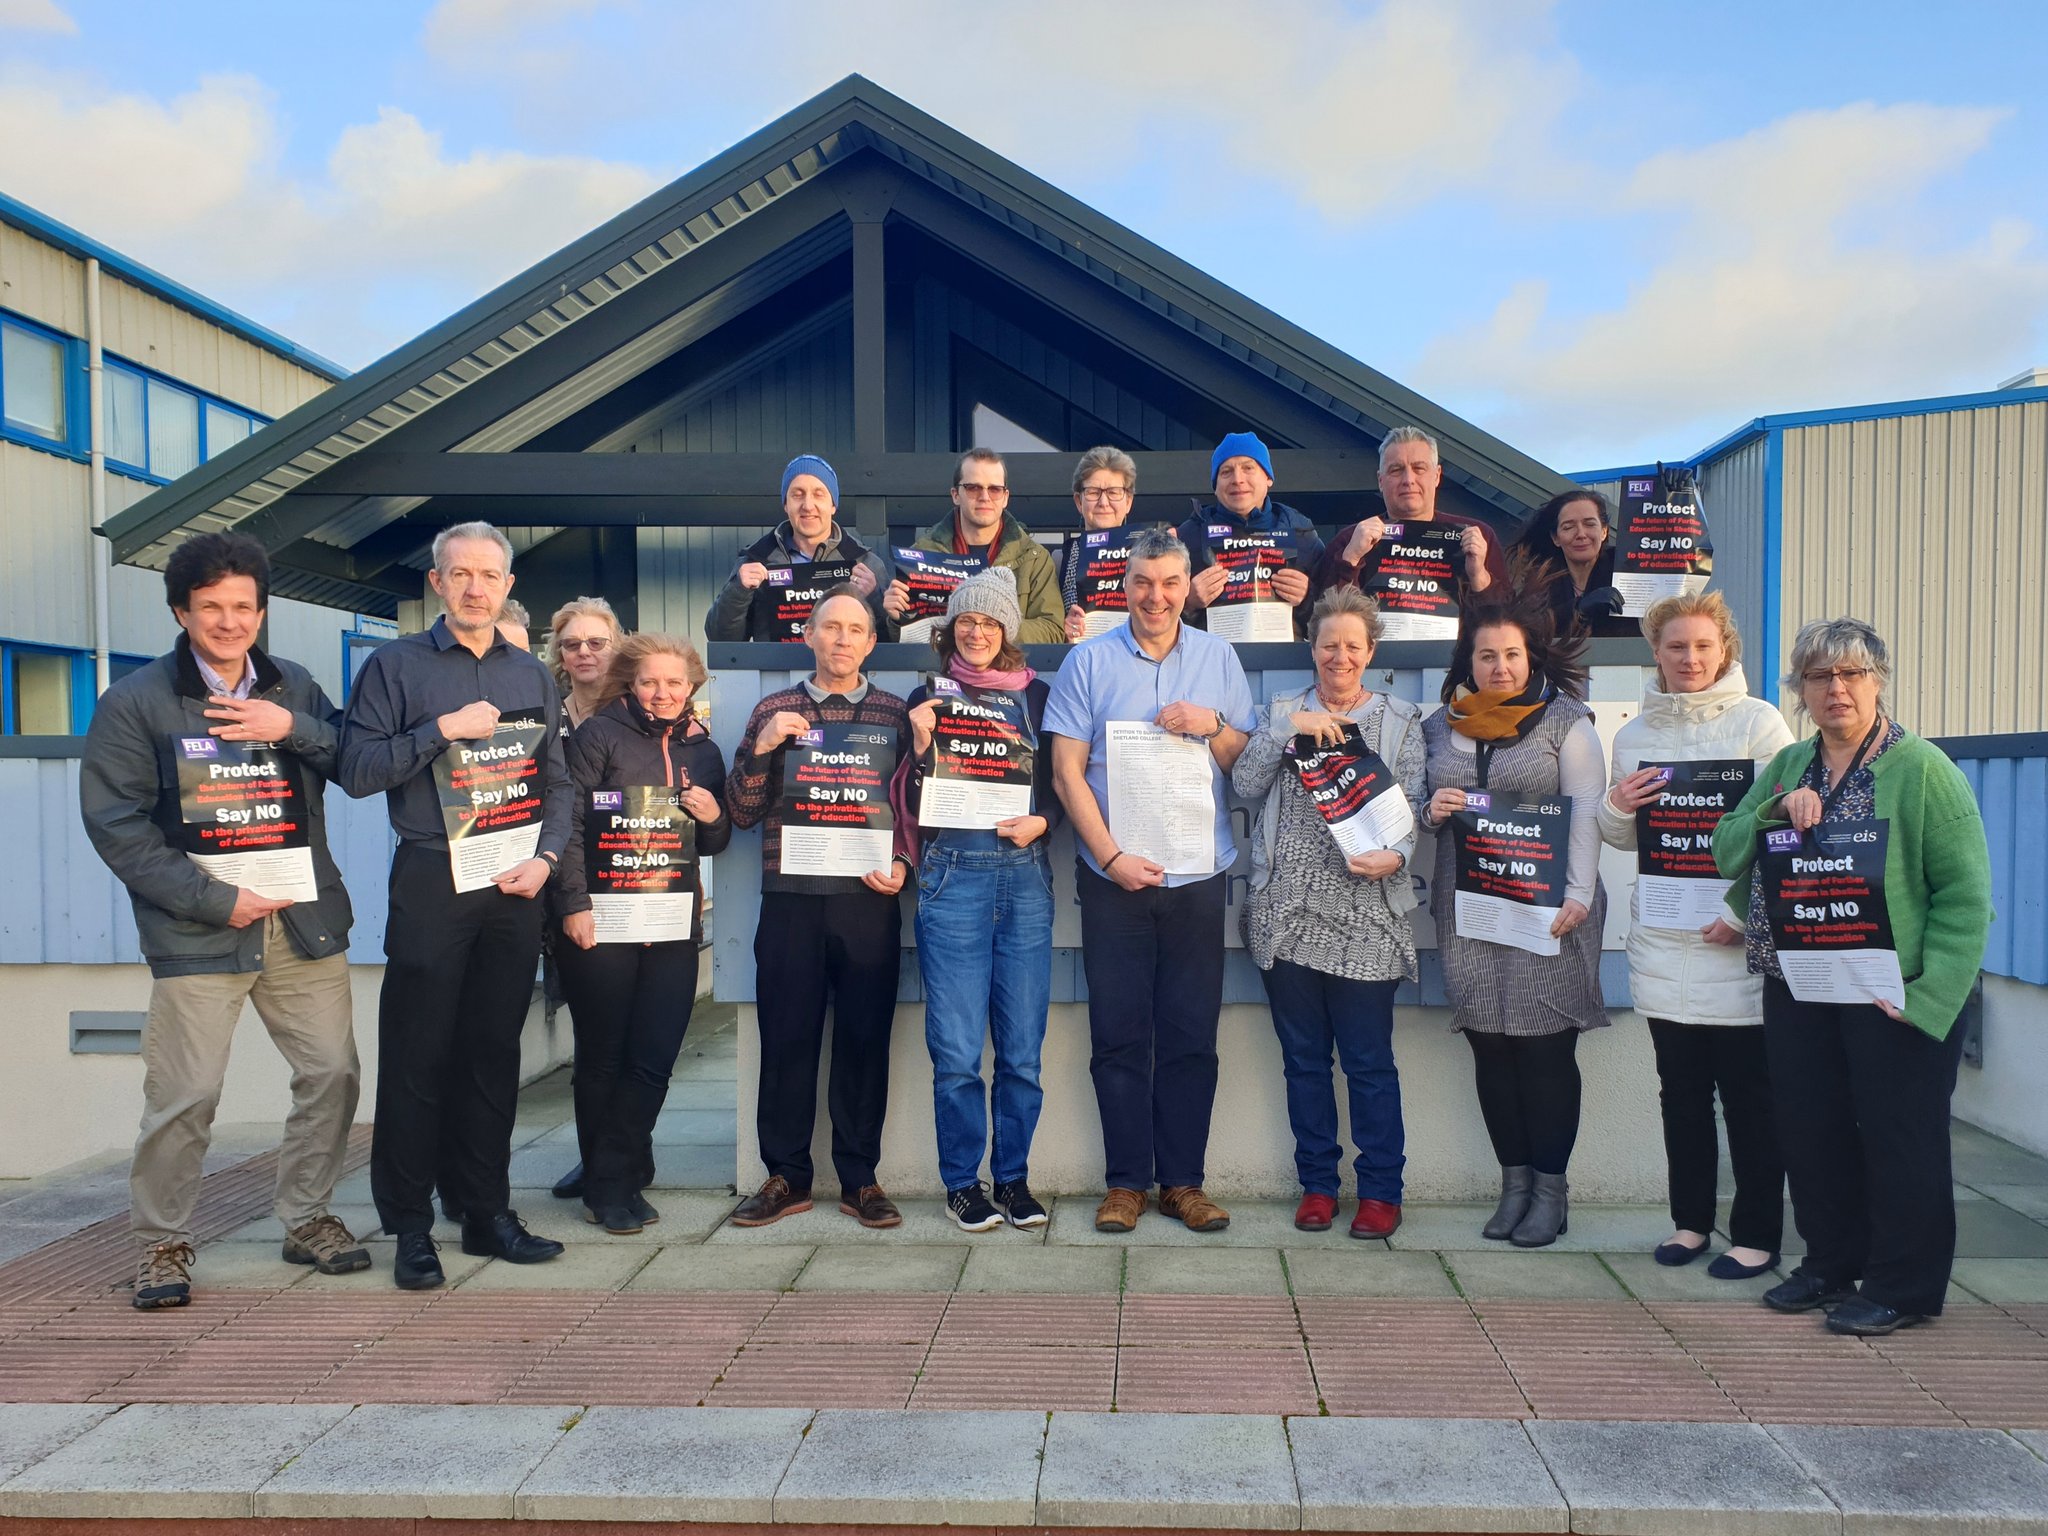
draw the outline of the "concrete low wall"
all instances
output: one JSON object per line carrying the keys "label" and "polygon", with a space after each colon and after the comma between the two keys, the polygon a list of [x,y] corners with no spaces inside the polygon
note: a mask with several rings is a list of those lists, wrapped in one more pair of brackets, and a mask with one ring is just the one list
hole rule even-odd
{"label": "concrete low wall", "polygon": [[[1401,1074],[1408,1141],[1407,1194],[1412,1200],[1491,1200],[1498,1192],[1498,1172],[1473,1095],[1470,1051],[1448,1028],[1445,1009],[1397,1008],[1395,1046]],[[1648,1034],[1638,1014],[1617,1010],[1613,1027],[1590,1033],[1579,1045],[1585,1088],[1581,1135],[1570,1172],[1574,1193],[1592,1201],[1662,1202],[1666,1179],[1654,1063]],[[1267,1010],[1249,1004],[1224,1007],[1219,1032],[1219,1086],[1209,1145],[1208,1188],[1219,1196],[1292,1198],[1299,1193],[1286,1114],[1280,1053]],[[1053,1005],[1041,1071],[1046,1101],[1031,1160],[1033,1187],[1047,1193],[1099,1193],[1103,1174],[1100,1122],[1088,1068],[1089,1046],[1086,1005]],[[893,1034],[889,1113],[885,1126],[880,1177],[890,1191],[913,1196],[941,1194],[933,1126],[932,1071],[924,1042],[922,1006],[900,1005]],[[754,1005],[742,1004],[739,1023],[738,1185],[749,1190],[763,1179],[753,1114],[760,1059]],[[822,1072],[815,1148],[819,1194],[836,1193]],[[1343,1186],[1351,1191],[1348,1133]]]}
{"label": "concrete low wall", "polygon": [[1954,1103],[1955,1115],[1971,1124],[2048,1157],[2048,1118],[2042,1110],[2048,1103],[2048,987],[1986,973],[1984,977],[1983,1065],[1961,1067]]}

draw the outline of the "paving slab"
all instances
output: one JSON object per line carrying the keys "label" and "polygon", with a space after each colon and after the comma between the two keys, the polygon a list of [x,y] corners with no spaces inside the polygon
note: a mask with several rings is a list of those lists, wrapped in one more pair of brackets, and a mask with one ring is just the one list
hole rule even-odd
{"label": "paving slab", "polygon": [[653,1148],[656,1171],[655,1183],[660,1187],[711,1190],[737,1190],[737,1149],[730,1143],[722,1145],[700,1144],[681,1145],[656,1143]]}
{"label": "paving slab", "polygon": [[612,1235],[587,1219],[587,1208],[581,1200],[559,1200],[528,1191],[518,1191],[514,1204],[531,1232],[567,1243],[599,1242],[609,1245],[667,1246],[704,1240],[729,1214],[734,1203],[728,1195],[697,1190],[666,1189],[656,1186],[648,1196],[659,1212],[659,1220],[644,1226],[638,1234]]}
{"label": "paving slab", "polygon": [[1341,1531],[1563,1532],[1570,1529],[1570,1510],[1520,1424],[1513,1421],[1324,1417],[1287,1420],[1299,1486],[1303,1529]]}
{"label": "paving slab", "polygon": [[1988,1184],[2048,1185],[2048,1160],[1968,1124],[1951,1120],[1951,1152],[1954,1177],[1960,1182],[1979,1189]]}
{"label": "paving slab", "polygon": [[1442,1256],[1462,1292],[1469,1297],[1488,1299],[1623,1299],[1625,1292],[1597,1255],[1496,1248],[1487,1250],[1447,1252]]}
{"label": "paving slab", "polygon": [[[1966,1301],[1973,1297],[1996,1304],[2048,1303],[2048,1264],[2038,1260],[2005,1258],[1959,1258],[1954,1264],[1949,1299]],[[1957,1296],[1957,1285],[1970,1294]]]}
{"label": "paving slab", "polygon": [[795,1291],[949,1292],[954,1288],[969,1250],[965,1245],[906,1244],[885,1246],[865,1245],[820,1248],[794,1282]]}
{"label": "paving slab", "polygon": [[659,1251],[649,1245],[608,1239],[600,1232],[569,1243],[562,1255],[543,1263],[520,1265],[492,1259],[458,1283],[463,1294],[499,1291],[616,1290],[623,1288]]}
{"label": "paving slab", "polygon": [[652,1140],[658,1144],[735,1146],[737,1115],[729,1102],[723,1106],[703,1109],[677,1107],[666,1109],[657,1116],[652,1132]]}
{"label": "paving slab", "polygon": [[719,1110],[736,1117],[738,1110],[738,1095],[736,1078],[731,1076],[694,1075],[688,1079],[679,1078],[671,1083],[665,1102],[664,1113],[686,1110]]}
{"label": "paving slab", "polygon": [[[904,1221],[894,1229],[870,1229],[839,1211],[837,1187],[823,1184],[814,1190],[814,1208],[764,1227],[742,1228],[725,1221],[707,1239],[711,1244],[804,1244],[834,1248],[868,1244],[892,1245],[923,1244],[1010,1247],[1035,1246],[1044,1240],[1043,1229],[1022,1232],[1006,1225],[984,1233],[965,1233],[956,1225],[941,1199],[908,1198],[896,1200]],[[737,1199],[726,1200],[727,1214],[739,1203]]]}
{"label": "paving slab", "polygon": [[0,1403],[0,1484],[7,1481],[87,1431],[118,1410],[112,1405],[70,1404]]}
{"label": "paving slab", "polygon": [[1027,1525],[1033,1522],[1047,1419],[1045,1413],[1017,1411],[958,1411],[948,1412],[829,1410],[819,1412],[774,1496],[776,1522],[827,1525],[887,1524]]}
{"label": "paving slab", "polygon": [[281,1258],[281,1239],[274,1238],[262,1241],[224,1240],[199,1246],[191,1272],[194,1288],[284,1290],[317,1273],[312,1267],[288,1264]]}
{"label": "paving slab", "polygon": [[2016,1440],[2028,1447],[2030,1451],[2043,1461],[2048,1463],[2048,1431],[2036,1430],[2020,1430],[2010,1432]]}
{"label": "paving slab", "polygon": [[1246,1415],[1120,1413],[1054,1413],[1048,1433],[1039,1484],[1037,1524],[1052,1526],[1102,1526],[1195,1529],[1299,1529],[1301,1510],[1290,1450],[1280,1418]]}
{"label": "paving slab", "polygon": [[1353,1242],[1347,1250],[1287,1248],[1284,1252],[1292,1292],[1301,1296],[1355,1296],[1388,1298],[1449,1297],[1457,1294],[1436,1252],[1390,1251],[1381,1243]]}
{"label": "paving slab", "polygon": [[774,1494],[814,1415],[805,1409],[641,1408],[595,1406],[555,1443],[519,1488],[513,1500],[517,1518],[524,1520],[649,1521],[767,1524],[773,1519]]}
{"label": "paving slab", "polygon": [[581,1410],[573,1406],[490,1406],[374,1405],[359,1408],[269,1481],[256,1495],[254,1513],[260,1517],[295,1519],[358,1517],[462,1518],[513,1518],[515,1493]]}
{"label": "paving slab", "polygon": [[[1670,1300],[1735,1302],[1754,1305],[1764,1292],[1781,1281],[1783,1274],[1772,1270],[1747,1280],[1716,1279],[1707,1272],[1713,1257],[1702,1257],[1683,1267],[1659,1266],[1651,1255],[1643,1253],[1601,1254],[1603,1261],[1630,1293],[1647,1302]],[[1709,1244],[1716,1255],[1722,1251],[1722,1244]]]}
{"label": "paving slab", "polygon": [[1159,1211],[1154,1197],[1132,1234],[1098,1233],[1092,1224],[1100,1195],[1062,1195],[1054,1205],[1047,1240],[1054,1245],[1131,1247],[1152,1246],[1213,1249],[1227,1247],[1331,1247],[1358,1246],[1357,1240],[1350,1239],[1343,1222],[1320,1234],[1300,1232],[1293,1224],[1294,1202],[1229,1199],[1220,1202],[1231,1215],[1230,1226],[1216,1233],[1196,1233]]}
{"label": "paving slab", "polygon": [[1035,1244],[1017,1247],[977,1246],[970,1250],[957,1287],[963,1293],[1062,1294],[1118,1293],[1122,1283],[1124,1256],[1120,1250],[1090,1247],[1057,1247]]}
{"label": "paving slab", "polygon": [[2048,1258],[2048,1226],[1994,1200],[1957,1201],[1957,1256],[1969,1258]]}
{"label": "paving slab", "polygon": [[172,1519],[234,1519],[251,1515],[256,1491],[349,1413],[346,1405],[141,1404],[127,1407],[65,1443],[0,1487],[0,1516]]}
{"label": "paving slab", "polygon": [[1571,1530],[1604,1536],[1673,1536],[1708,1531],[1717,1536],[1832,1536],[1842,1528],[1836,1507],[1810,1476],[1759,1426],[1751,1424],[1654,1424],[1532,1420],[1525,1428],[1572,1511]]}
{"label": "paving slab", "polygon": [[[1566,1252],[1647,1251],[1671,1234],[1669,1214],[1662,1206],[1572,1204],[1568,1228],[1547,1251]],[[1414,1204],[1404,1207],[1402,1224],[1388,1241],[1396,1249],[1429,1249],[1439,1251],[1493,1251],[1507,1245],[1485,1239],[1479,1233],[1496,1206],[1489,1204],[1445,1205]]]}
{"label": "paving slab", "polygon": [[702,1243],[659,1248],[652,1259],[627,1282],[627,1291],[777,1291],[790,1289],[817,1249],[801,1244],[713,1247]]}
{"label": "paving slab", "polygon": [[1128,1251],[1125,1275],[1126,1293],[1191,1294],[1266,1296],[1286,1294],[1286,1278],[1276,1249],[1220,1248],[1206,1252],[1187,1249],[1134,1247]]}
{"label": "paving slab", "polygon": [[1991,1183],[1980,1186],[1980,1192],[1987,1198],[2009,1207],[2038,1222],[2048,1222],[2048,1182],[2037,1184]]}
{"label": "paving slab", "polygon": [[1881,1532],[1886,1536],[1932,1536],[1964,1530],[1980,1533],[2035,1532],[2048,1528],[2048,1467],[2028,1448],[1998,1430],[1855,1428],[1776,1425],[1768,1431],[1840,1508],[1845,1536]]}

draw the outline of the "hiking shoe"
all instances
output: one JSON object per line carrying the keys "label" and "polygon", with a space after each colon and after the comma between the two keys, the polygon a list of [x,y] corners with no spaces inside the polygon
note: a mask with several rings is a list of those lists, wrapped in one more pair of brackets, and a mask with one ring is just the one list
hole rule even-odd
{"label": "hiking shoe", "polygon": [[149,1310],[182,1307],[190,1302],[190,1269],[195,1257],[192,1247],[184,1241],[172,1241],[143,1248],[139,1258],[132,1304],[136,1309]]}
{"label": "hiking shoe", "polygon": [[786,1217],[813,1209],[810,1188],[796,1189],[781,1175],[772,1175],[758,1190],[739,1205],[729,1219],[735,1227],[756,1227],[769,1225]]}
{"label": "hiking shoe", "polygon": [[947,1192],[947,1206],[957,1226],[966,1232],[986,1232],[1002,1225],[1005,1217],[988,1201],[981,1183],[977,1183]]}
{"label": "hiking shoe", "polygon": [[853,1192],[843,1191],[839,1207],[842,1213],[852,1216],[864,1227],[882,1229],[898,1227],[902,1221],[901,1213],[878,1184],[871,1184]]}
{"label": "hiking shoe", "polygon": [[289,1263],[314,1266],[320,1274],[337,1275],[370,1268],[371,1255],[339,1218],[331,1214],[323,1214],[289,1232],[282,1246],[282,1258]]}
{"label": "hiking shoe", "polygon": [[1128,1233],[1133,1231],[1148,1202],[1147,1191],[1112,1186],[1107,1191],[1096,1212],[1094,1225],[1099,1232]]}
{"label": "hiking shoe", "polygon": [[1200,1232],[1220,1231],[1227,1227],[1230,1219],[1228,1213],[1207,1196],[1200,1186],[1176,1186],[1161,1189],[1159,1202],[1161,1213],[1181,1220],[1189,1230]]}
{"label": "hiking shoe", "polygon": [[995,1185],[993,1202],[1005,1212],[1011,1225],[1021,1229],[1044,1226],[1049,1219],[1046,1209],[1033,1197],[1024,1179]]}

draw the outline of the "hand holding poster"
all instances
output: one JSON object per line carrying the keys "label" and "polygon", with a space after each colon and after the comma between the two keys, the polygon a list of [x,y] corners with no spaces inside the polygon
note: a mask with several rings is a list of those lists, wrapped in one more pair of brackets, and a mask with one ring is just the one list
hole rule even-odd
{"label": "hand holding poster", "polygon": [[756,640],[778,642],[803,642],[805,626],[814,607],[832,588],[850,580],[854,567],[850,562],[838,561],[769,568],[761,585],[754,589],[751,605],[750,628]]}
{"label": "hand holding poster", "polygon": [[1009,690],[967,689],[950,677],[939,677],[930,684],[937,720],[923,783],[918,820],[922,826],[988,830],[1005,820],[1032,814],[1032,786],[1037,744],[1023,696]]}
{"label": "hand holding poster", "polygon": [[1351,725],[1341,743],[1332,747],[1318,746],[1313,738],[1297,734],[1283,751],[1346,858],[1387,849],[1411,835],[1415,824],[1413,811],[1396,777],[1379,756],[1365,747],[1356,725]]}
{"label": "hand holding poster", "polygon": [[1652,603],[1664,597],[1704,591],[1712,570],[1712,546],[1696,490],[1689,484],[1677,485],[1661,469],[1658,476],[1625,479],[1615,544],[1614,587],[1623,600],[1623,617],[1641,617]]}
{"label": "hand holding poster", "polygon": [[539,752],[547,730],[541,721],[501,720],[489,740],[451,742],[432,766],[449,847],[454,889],[459,893],[484,889],[501,873],[535,856],[544,818],[539,781]]}
{"label": "hand holding poster", "polygon": [[1208,632],[1235,643],[1292,641],[1295,637],[1293,608],[1273,592],[1272,576],[1287,567],[1297,551],[1293,532],[1250,532],[1215,523],[1207,525],[1207,540],[1216,564],[1228,573],[1225,588],[1207,608]]}
{"label": "hand holding poster", "polygon": [[1457,528],[1426,523],[1388,523],[1379,542],[1366,558],[1369,564],[1360,581],[1361,589],[1379,605],[1384,640],[1455,640],[1458,628],[1464,565],[1462,534]]}
{"label": "hand holding poster", "polygon": [[1128,621],[1128,598],[1125,585],[1131,541],[1136,531],[1128,525],[1119,528],[1087,531],[1082,536],[1076,585],[1077,602],[1084,615],[1084,637],[1091,638]]}
{"label": "hand holding poster", "polygon": [[184,852],[212,878],[273,900],[312,902],[318,899],[302,773],[298,762],[274,745],[224,741],[209,735],[171,738],[178,781]]}
{"label": "hand holding poster", "polygon": [[1882,819],[1823,823],[1803,834],[1790,827],[1763,832],[1758,868],[1772,940],[1786,984],[1795,998],[1806,1002],[1867,1005],[1881,999],[1902,1007],[1906,996],[1883,886],[1889,827]]}
{"label": "hand holding poster", "polygon": [[1454,837],[1455,888],[1454,899],[1455,932],[1462,937],[1512,946],[1540,955],[1558,955],[1561,941],[1549,932],[1563,905],[1571,808],[1570,797],[1500,806],[1488,791],[1469,790],[1465,807],[1448,818]]}
{"label": "hand holding poster", "polygon": [[1168,874],[1208,876],[1216,869],[1214,760],[1208,743],[1167,732],[1149,721],[1106,721],[1108,820],[1112,838],[1124,852],[1158,863]]}
{"label": "hand holding poster", "polygon": [[897,733],[893,728],[847,722],[824,722],[792,740],[784,752],[779,873],[857,879],[869,872],[887,873],[892,863],[894,823],[888,788],[897,763]]}
{"label": "hand holding poster", "polygon": [[665,785],[591,790],[584,825],[585,874],[597,943],[656,943],[695,938],[697,870],[694,820],[680,803],[681,789]]}
{"label": "hand holding poster", "polygon": [[909,593],[910,608],[898,636],[903,643],[930,643],[935,621],[943,618],[952,591],[984,566],[979,556],[955,555],[911,548],[895,548],[896,578],[903,582]]}
{"label": "hand holding poster", "polygon": [[1711,843],[1720,819],[1742,799],[1754,780],[1755,764],[1748,759],[1683,761],[1660,767],[1665,786],[1662,797],[1636,809],[1637,857],[1636,920],[1646,928],[1699,931],[1723,914],[1728,882],[1718,874]]}

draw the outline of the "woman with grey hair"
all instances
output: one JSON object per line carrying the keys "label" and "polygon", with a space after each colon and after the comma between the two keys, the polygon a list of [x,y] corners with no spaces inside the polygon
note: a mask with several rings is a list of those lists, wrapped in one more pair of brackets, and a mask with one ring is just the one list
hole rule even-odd
{"label": "woman with grey hair", "polygon": [[[1713,842],[1719,871],[1733,881],[1727,905],[1746,922],[1750,970],[1764,977],[1763,1018],[1780,1138],[1806,1257],[1763,1301],[1781,1312],[1828,1309],[1830,1331],[1871,1337],[1940,1315],[1954,1255],[1956,1228],[1950,1165],[1949,1108],[1963,1042],[1955,1023],[1981,966],[1991,917],[1989,855],[1979,810],[1967,780],[1941,750],[1900,726],[1889,711],[1890,656],[1875,628],[1855,618],[1807,623],[1796,636],[1784,684],[1818,733],[1779,752],[1738,807],[1722,819]],[[1880,849],[1884,909],[1903,982],[1903,1001],[1813,1002],[1796,999],[1786,979],[1758,865],[1764,838],[1790,828],[1807,847],[1814,828],[1853,823]]]}
{"label": "woman with grey hair", "polygon": [[1077,642],[1085,637],[1085,617],[1079,605],[1078,581],[1085,533],[1120,528],[1133,507],[1137,474],[1136,462],[1124,450],[1108,445],[1092,448],[1083,454],[1077,464],[1072,483],[1073,500],[1083,526],[1079,533],[1069,534],[1059,559],[1059,579],[1068,641]]}

